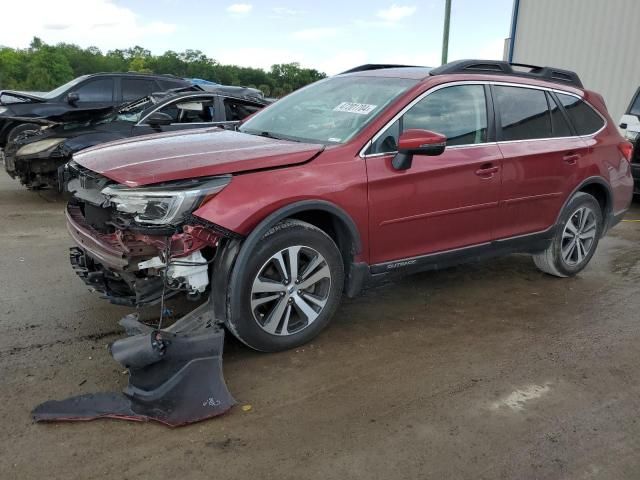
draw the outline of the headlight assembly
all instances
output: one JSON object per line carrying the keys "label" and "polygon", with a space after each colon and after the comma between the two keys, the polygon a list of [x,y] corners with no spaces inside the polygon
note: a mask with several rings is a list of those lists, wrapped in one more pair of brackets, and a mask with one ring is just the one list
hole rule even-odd
{"label": "headlight assembly", "polygon": [[136,188],[131,188],[121,185],[105,187],[101,192],[116,209],[117,211],[134,215],[134,220],[140,224],[159,225],[175,225],[180,223],[184,218],[201,204],[205,197],[219,192],[231,182],[231,176],[227,175],[199,180],[198,179],[165,184],[164,185]]}
{"label": "headlight assembly", "polygon": [[26,156],[35,154],[51,149],[56,146],[65,141],[65,138],[52,138],[34,142],[26,145],[22,147],[17,151],[16,156]]}

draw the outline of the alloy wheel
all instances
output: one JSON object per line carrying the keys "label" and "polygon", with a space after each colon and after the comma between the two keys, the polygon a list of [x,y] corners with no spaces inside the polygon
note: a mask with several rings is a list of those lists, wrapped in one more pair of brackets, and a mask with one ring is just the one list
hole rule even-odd
{"label": "alloy wheel", "polygon": [[595,242],[597,231],[597,219],[595,213],[591,208],[583,206],[577,209],[569,218],[564,228],[562,237],[561,248],[561,253],[563,261],[570,266],[578,266],[588,257]]}
{"label": "alloy wheel", "polygon": [[269,258],[259,270],[253,282],[250,296],[251,310],[255,320],[261,328],[269,334],[282,336],[295,334],[311,325],[323,311],[329,298],[331,286],[331,271],[325,258],[316,250],[306,246],[296,245],[280,250]]}

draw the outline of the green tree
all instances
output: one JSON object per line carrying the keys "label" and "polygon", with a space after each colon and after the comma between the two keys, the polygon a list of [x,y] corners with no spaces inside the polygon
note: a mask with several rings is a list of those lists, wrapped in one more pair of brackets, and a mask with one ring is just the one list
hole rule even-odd
{"label": "green tree", "polygon": [[48,91],[68,81],[73,78],[73,71],[66,57],[58,50],[54,47],[47,46],[43,46],[30,56],[28,63],[28,73],[25,81],[24,88],[31,90]]}
{"label": "green tree", "polygon": [[48,45],[39,38],[35,36],[27,49],[0,48],[0,88],[43,90],[51,89],[77,76],[98,72],[117,72],[132,71],[169,74],[189,78],[195,77],[228,85],[258,86],[268,96],[279,97],[326,76],[315,69],[306,69],[295,63],[273,65],[269,71],[258,68],[242,67],[235,65],[224,65],[197,49],[188,49],[183,52],[167,51],[161,55],[154,55],[142,46],[136,46],[126,49],[116,49],[104,53],[96,47],[82,48],[74,44],[62,43],[55,45]]}

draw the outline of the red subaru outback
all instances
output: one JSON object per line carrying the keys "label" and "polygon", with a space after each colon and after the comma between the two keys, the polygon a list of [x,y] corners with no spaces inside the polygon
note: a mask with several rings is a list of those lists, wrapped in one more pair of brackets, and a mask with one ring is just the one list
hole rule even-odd
{"label": "red subaru outback", "polygon": [[512,252],[530,252],[538,269],[561,278],[577,274],[590,262],[600,239],[624,214],[632,199],[631,145],[620,136],[600,95],[584,89],[575,73],[553,68],[528,68],[492,61],[457,61],[435,69],[370,64],[318,82],[290,95],[251,117],[236,132],[216,128],[154,135],[102,145],[77,154],[64,172],[72,198],[67,209],[68,228],[77,246],[71,250],[71,263],[85,282],[115,304],[149,305],[181,292],[193,297],[210,294],[215,317],[248,346],[266,352],[296,347],[317,335],[333,317],[343,293],[352,297],[366,285],[404,274]]}

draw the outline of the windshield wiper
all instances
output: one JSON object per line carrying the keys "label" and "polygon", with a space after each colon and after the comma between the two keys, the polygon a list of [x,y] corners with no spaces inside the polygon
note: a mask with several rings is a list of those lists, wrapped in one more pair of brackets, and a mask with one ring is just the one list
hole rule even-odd
{"label": "windshield wiper", "polygon": [[247,130],[241,130],[241,132],[259,136],[267,138],[297,142],[301,142],[301,140],[296,139],[284,136],[276,135],[271,132],[267,131]]}

